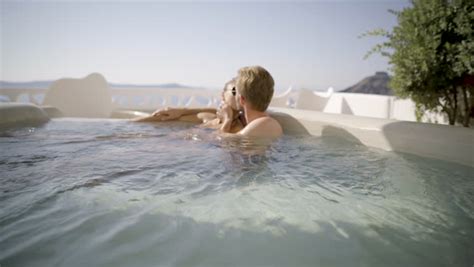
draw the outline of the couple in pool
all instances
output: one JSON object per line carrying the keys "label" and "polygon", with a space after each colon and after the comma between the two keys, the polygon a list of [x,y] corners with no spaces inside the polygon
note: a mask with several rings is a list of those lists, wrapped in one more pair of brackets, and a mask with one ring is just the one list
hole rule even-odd
{"label": "couple in pool", "polygon": [[156,111],[150,116],[138,119],[135,121],[150,122],[176,120],[200,122],[202,127],[214,128],[225,134],[235,134],[244,136],[276,138],[282,135],[282,129],[279,123],[267,114],[266,110],[270,103],[274,92],[274,80],[268,71],[259,66],[252,66],[239,69],[237,77],[226,83],[222,96],[222,102],[218,109],[210,108],[200,108],[196,109],[180,108],[167,108]]}

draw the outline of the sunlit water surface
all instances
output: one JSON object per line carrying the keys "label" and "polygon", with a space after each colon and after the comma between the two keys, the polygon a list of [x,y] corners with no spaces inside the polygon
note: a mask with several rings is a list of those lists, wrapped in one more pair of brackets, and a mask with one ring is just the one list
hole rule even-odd
{"label": "sunlit water surface", "polygon": [[219,140],[216,135],[185,124],[139,124],[116,120],[87,120],[61,119],[52,121],[42,127],[3,132],[0,138],[0,263],[1,267],[26,266],[472,266],[474,262],[474,184],[473,169],[454,164],[376,150],[334,138],[285,136],[263,152],[238,143]]}

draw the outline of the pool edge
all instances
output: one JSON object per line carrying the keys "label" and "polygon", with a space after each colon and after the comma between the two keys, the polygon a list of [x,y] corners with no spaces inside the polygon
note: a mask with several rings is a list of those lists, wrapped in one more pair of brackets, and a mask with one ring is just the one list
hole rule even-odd
{"label": "pool edge", "polygon": [[424,157],[433,158],[461,164],[474,167],[474,129],[454,126],[412,122],[373,118],[350,115],[324,113],[316,111],[281,108],[271,108],[272,115],[282,124],[284,129],[295,128],[285,132],[292,134],[307,134],[315,136],[338,136],[367,146],[385,150],[413,154]]}

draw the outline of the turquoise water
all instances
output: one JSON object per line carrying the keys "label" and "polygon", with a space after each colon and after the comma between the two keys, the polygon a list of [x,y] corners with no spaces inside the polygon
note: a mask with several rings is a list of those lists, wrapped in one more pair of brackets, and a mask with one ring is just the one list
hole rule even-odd
{"label": "turquoise water", "polygon": [[1,267],[20,266],[472,266],[474,262],[474,169],[460,165],[371,149],[335,138],[287,136],[274,143],[262,153],[236,142],[224,142],[211,133],[183,124],[138,124],[117,120],[59,119],[40,127],[0,133],[0,263]]}

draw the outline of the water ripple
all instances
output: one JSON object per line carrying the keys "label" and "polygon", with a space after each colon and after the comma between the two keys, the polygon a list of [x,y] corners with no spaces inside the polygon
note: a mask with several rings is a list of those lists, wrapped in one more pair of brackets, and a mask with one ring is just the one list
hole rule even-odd
{"label": "water ripple", "polygon": [[380,266],[380,261],[403,263],[408,266],[419,266],[424,264],[454,266],[472,262],[474,243],[474,187],[471,168],[405,155],[374,150],[332,138],[286,136],[271,144],[263,144],[253,140],[222,140],[207,132],[176,124],[168,127],[107,121],[54,121],[31,132],[13,132],[0,139],[1,202],[0,219],[0,262],[6,266],[126,266],[173,265],[202,266],[229,265],[229,257],[235,265],[252,266],[273,259],[273,265],[296,266],[328,259],[323,265],[348,266],[358,260],[368,266]]}

